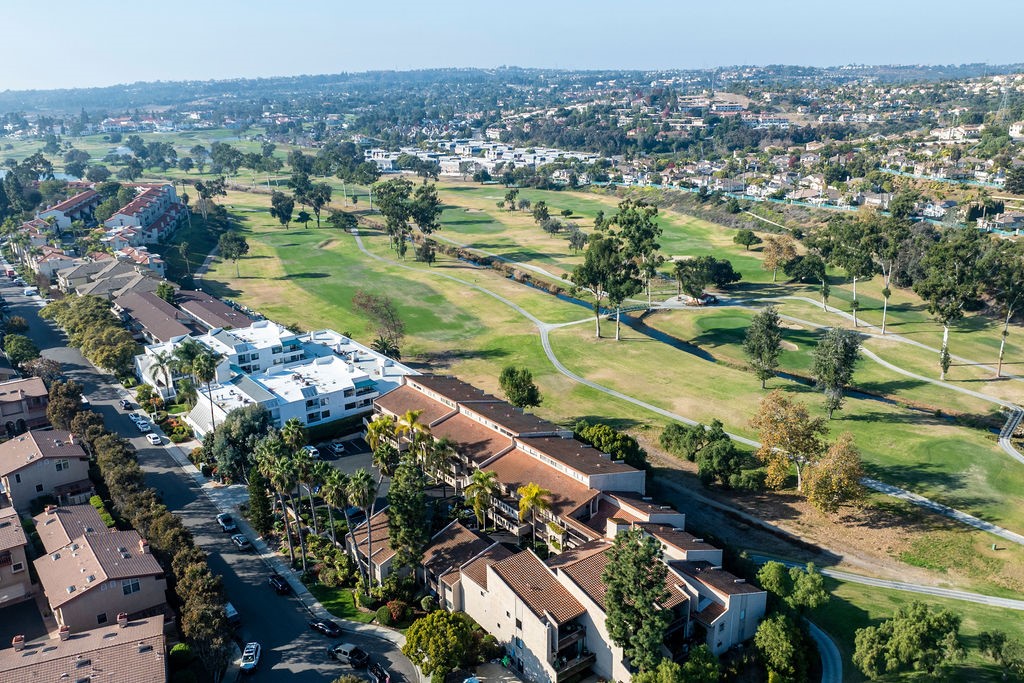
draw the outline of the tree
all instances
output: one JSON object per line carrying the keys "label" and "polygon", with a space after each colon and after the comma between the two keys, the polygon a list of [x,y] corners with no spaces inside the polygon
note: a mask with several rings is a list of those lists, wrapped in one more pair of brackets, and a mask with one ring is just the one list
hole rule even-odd
{"label": "tree", "polygon": [[405,644],[401,647],[404,655],[426,675],[430,675],[432,683],[443,683],[446,675],[461,666],[472,648],[473,638],[468,622],[462,616],[443,610],[436,610],[414,622],[407,631]]}
{"label": "tree", "polygon": [[600,338],[600,318],[602,311],[602,301],[606,298],[617,297],[620,303],[628,294],[626,283],[635,278],[636,266],[634,262],[625,258],[622,242],[617,237],[593,235],[584,255],[584,262],[576,267],[570,275],[570,279],[576,286],[587,289],[593,297],[593,308],[595,317],[596,337]]}
{"label": "tree", "polygon": [[119,375],[125,375],[130,374],[134,357],[137,353],[138,347],[131,333],[118,325],[110,325],[91,329],[89,335],[83,342],[81,346],[82,353],[94,364],[100,367],[105,368]]}
{"label": "tree", "polygon": [[601,578],[605,588],[606,627],[612,641],[622,649],[631,666],[643,672],[656,668],[665,632],[672,619],[672,612],[662,607],[668,596],[666,588],[667,567],[661,560],[661,546],[657,540],[636,529],[617,533],[608,554],[608,559]]}
{"label": "tree", "polygon": [[320,228],[320,217],[323,208],[330,203],[332,194],[332,189],[330,185],[326,183],[316,183],[311,186],[308,191],[304,193],[300,200],[311,208],[316,218],[317,228]]}
{"label": "tree", "polygon": [[590,444],[599,450],[610,455],[613,460],[621,460],[626,464],[637,469],[645,469],[647,465],[647,453],[633,437],[606,424],[600,423],[591,423],[586,420],[580,420],[574,426],[574,431],[578,439]]}
{"label": "tree", "polygon": [[653,669],[633,674],[632,679],[633,683],[717,683],[720,675],[718,658],[712,653],[705,643],[690,649],[686,659],[681,665],[667,658],[660,659],[657,666]]}
{"label": "tree", "polygon": [[1024,301],[1024,246],[1019,242],[1004,240],[989,246],[982,261],[981,271],[985,273],[984,284],[985,291],[999,308],[1003,321],[999,351],[996,378],[1000,378],[1006,342],[1009,332],[1009,324],[1014,315]]}
{"label": "tree", "polygon": [[196,180],[194,186],[199,197],[198,206],[200,212],[203,217],[204,221],[208,219],[212,199],[217,196],[226,196],[227,192],[226,182],[224,176],[220,176],[207,182]]}
{"label": "tree", "polygon": [[271,205],[270,214],[279,221],[281,225],[287,227],[292,219],[295,201],[294,198],[278,191],[273,191],[271,197]]}
{"label": "tree", "polygon": [[63,376],[63,372],[60,363],[51,359],[40,357],[22,364],[22,369],[30,375],[41,378],[48,387],[55,381]]}
{"label": "tree", "polygon": [[276,495],[283,516],[285,535],[289,553],[290,562],[289,566],[294,566],[295,560],[294,545],[291,530],[291,522],[284,500],[284,495],[289,492],[291,488],[293,475],[290,462],[284,455],[284,445],[278,433],[271,433],[260,440],[254,449],[256,464],[261,474],[266,477],[271,488]]}
{"label": "tree", "polygon": [[358,227],[358,221],[356,216],[351,213],[340,210],[332,210],[326,221],[333,227],[339,230],[350,231]]}
{"label": "tree", "polygon": [[483,530],[486,526],[486,514],[494,495],[499,491],[496,472],[477,469],[471,474],[469,482],[464,491],[464,498],[473,508],[478,524],[478,529]]}
{"label": "tree", "polygon": [[523,408],[539,406],[542,400],[538,387],[534,384],[532,374],[527,368],[518,368],[514,366],[507,366],[502,371],[499,378],[499,383],[509,402],[516,407]]}
{"label": "tree", "polygon": [[697,257],[679,260],[675,262],[675,276],[682,291],[699,301],[704,293],[704,289],[709,283],[721,288],[741,279],[741,274],[735,271],[729,261],[725,259],[720,260],[710,255]]}
{"label": "tree", "polygon": [[425,494],[427,483],[421,466],[413,458],[407,457],[402,459],[395,471],[388,492],[388,516],[391,546],[395,551],[395,566],[413,569],[418,566],[424,549],[429,541],[429,522]]}
{"label": "tree", "polygon": [[519,496],[518,507],[520,522],[530,516],[534,545],[536,545],[537,512],[549,510],[552,492],[533,482],[530,482],[517,488],[517,495]]}
{"label": "tree", "polygon": [[725,431],[722,422],[716,419],[708,426],[699,423],[692,426],[685,426],[674,423],[667,426],[660,437],[661,445],[674,454],[696,462],[698,466],[698,475],[704,485],[717,481],[726,488],[752,488],[752,480],[743,477],[743,469],[746,459]]}
{"label": "tree", "polygon": [[[376,498],[378,487],[370,473],[365,468],[361,468],[349,476],[348,485],[348,501],[350,505],[362,509],[366,520],[365,524],[367,533],[366,548],[367,563],[364,569],[365,573],[365,590],[369,592],[373,577],[372,563],[370,559],[373,555],[372,522],[373,508]],[[356,555],[362,567],[361,555],[357,551]]]}
{"label": "tree", "polygon": [[658,239],[662,233],[660,226],[655,222],[658,212],[657,207],[640,200],[627,199],[619,203],[617,213],[610,218],[608,222],[619,227],[619,233],[625,244],[625,255],[636,263],[639,275],[647,294],[648,306],[651,306],[651,280],[657,273],[658,266],[665,260],[659,252],[660,246]]}
{"label": "tree", "polygon": [[[399,349],[405,333],[405,326],[400,317],[397,307],[391,298],[382,294],[375,294],[358,288],[352,299],[353,308],[367,315],[373,324],[378,337],[393,346],[395,350]],[[384,351],[379,351],[390,357],[396,357]]]}
{"label": "tree", "polygon": [[1011,194],[1024,195],[1024,166],[1015,166],[1007,169],[1005,178],[1004,191]]}
{"label": "tree", "polygon": [[406,248],[406,237],[409,231],[409,222],[411,218],[411,209],[410,202],[413,186],[411,182],[403,178],[394,178],[387,181],[381,182],[373,186],[373,197],[381,214],[385,219],[385,228],[391,240],[391,246],[398,252],[399,256],[404,256]]}
{"label": "tree", "polygon": [[965,306],[978,300],[983,275],[979,266],[981,258],[981,233],[976,230],[949,230],[943,234],[939,242],[925,256],[922,262],[926,276],[913,284],[914,291],[925,300],[927,309],[943,326],[943,339],[940,351],[941,380],[944,380],[949,364],[948,338],[950,327],[963,318]]}
{"label": "tree", "polygon": [[1000,631],[990,632],[986,631],[979,634],[978,641],[981,652],[996,662],[1003,670],[1003,679],[1024,679],[1024,644],[1020,640],[1007,638],[1006,634]]}
{"label": "tree", "polygon": [[72,380],[66,381],[53,382],[48,393],[48,402],[46,410],[47,419],[56,429],[69,430],[74,417],[82,410],[81,398],[83,389],[82,385]]}
{"label": "tree", "polygon": [[855,503],[863,499],[865,494],[864,488],[860,481],[863,476],[863,469],[860,454],[853,442],[851,433],[844,433],[829,448],[823,457],[809,468],[805,482],[808,501],[821,512],[834,513],[844,504]]}
{"label": "tree", "polygon": [[516,200],[519,193],[519,189],[512,188],[507,191],[504,197],[505,204],[510,212],[515,211],[516,209]]}
{"label": "tree", "polygon": [[756,631],[754,642],[770,674],[774,674],[784,680],[804,680],[807,667],[804,644],[804,636],[792,619],[787,614],[775,614],[763,620]]}
{"label": "tree", "polygon": [[747,229],[740,229],[733,239],[733,243],[745,246],[745,250],[749,251],[749,248],[754,245],[760,244],[764,241],[751,230]]}
{"label": "tree", "polygon": [[[218,464],[218,472],[241,481],[249,471],[253,463],[253,456],[257,446],[272,431],[272,423],[269,412],[262,406],[257,404],[250,404],[228,413],[223,422],[215,427],[208,450],[209,454]],[[285,453],[276,453],[280,456]]]}
{"label": "tree", "polygon": [[441,228],[440,219],[443,208],[437,194],[436,188],[434,184],[419,186],[413,194],[409,207],[409,214],[410,218],[424,235],[428,235]]}
{"label": "tree", "polygon": [[273,529],[273,518],[270,500],[267,495],[268,482],[256,466],[250,468],[248,486],[248,519],[253,529],[261,536],[267,535]]}
{"label": "tree", "polygon": [[24,317],[17,315],[12,315],[7,320],[5,324],[3,325],[5,333],[21,333],[27,331],[29,326],[27,321]]}
{"label": "tree", "polygon": [[311,214],[304,210],[300,210],[295,218],[296,222],[300,223],[305,229],[313,219]]}
{"label": "tree", "polygon": [[758,412],[751,421],[751,425],[758,430],[761,445],[754,455],[767,466],[766,484],[774,489],[784,485],[792,466],[796,468],[798,492],[803,490],[803,469],[818,460],[825,449],[821,438],[827,431],[825,420],[819,417],[811,418],[805,404],[791,399],[780,390],[774,390],[762,399]]}
{"label": "tree", "polygon": [[415,252],[415,260],[421,262],[427,263],[429,267],[436,261],[436,251],[432,242],[428,240],[424,240],[417,248]]}
{"label": "tree", "polygon": [[828,418],[832,419],[834,411],[841,408],[844,398],[845,390],[851,381],[855,366],[858,360],[861,341],[857,333],[841,328],[829,328],[820,338],[813,354],[813,366],[812,373],[816,384],[824,391],[826,409],[828,413]]}
{"label": "tree", "polygon": [[781,329],[780,320],[777,310],[774,306],[769,306],[754,315],[745,335],[744,346],[744,352],[754,369],[756,375],[761,382],[761,389],[766,389],[766,381],[774,376],[779,363],[779,357],[781,353]]}
{"label": "tree", "polygon": [[38,348],[33,341],[24,335],[16,334],[11,334],[4,337],[3,345],[3,349],[12,366],[18,367],[25,362],[33,360],[39,357],[40,353]]}
{"label": "tree", "polygon": [[224,357],[211,349],[207,349],[200,352],[191,362],[191,371],[198,381],[206,384],[208,398],[210,405],[211,430],[216,428],[214,408],[214,403],[212,397],[212,382],[216,379],[217,367]]}
{"label": "tree", "polygon": [[533,206],[531,214],[535,222],[539,224],[550,218],[550,211],[545,201],[539,199]]}
{"label": "tree", "polygon": [[856,630],[853,662],[869,679],[876,679],[885,674],[906,671],[924,672],[931,675],[939,674],[953,663],[965,659],[965,650],[959,639],[960,617],[947,609],[934,609],[922,602],[915,601],[897,609],[893,617],[876,626],[870,626]]}
{"label": "tree", "polygon": [[244,236],[237,232],[229,231],[222,234],[218,241],[218,249],[222,258],[228,259],[234,262],[236,266],[236,277],[240,277],[240,273],[238,267],[238,259],[248,253],[249,249],[249,245]]}
{"label": "tree", "polygon": [[164,281],[159,283],[155,292],[156,296],[168,302],[173,304],[176,290],[173,285],[169,282]]}
{"label": "tree", "polygon": [[904,245],[911,235],[908,222],[890,219],[883,222],[880,228],[869,237],[871,253],[879,265],[883,278],[883,311],[881,331],[884,336],[886,327],[888,301],[891,295],[891,288],[895,268],[901,257]]}
{"label": "tree", "polygon": [[762,268],[773,272],[773,283],[775,283],[778,269],[794,259],[797,255],[794,241],[787,235],[770,235],[765,240],[765,246],[763,250]]}

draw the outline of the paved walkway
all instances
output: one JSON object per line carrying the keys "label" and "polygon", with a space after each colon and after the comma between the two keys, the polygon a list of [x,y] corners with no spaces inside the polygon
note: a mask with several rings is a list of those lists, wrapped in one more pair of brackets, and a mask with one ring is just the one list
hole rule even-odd
{"label": "paved walkway", "polygon": [[805,618],[804,621],[819,653],[822,665],[822,683],[842,683],[843,677],[842,657],[840,651],[830,635],[821,629],[817,625]]}

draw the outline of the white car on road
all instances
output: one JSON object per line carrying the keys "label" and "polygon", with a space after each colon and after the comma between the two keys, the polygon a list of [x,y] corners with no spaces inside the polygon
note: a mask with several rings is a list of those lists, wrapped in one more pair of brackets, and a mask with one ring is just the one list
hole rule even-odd
{"label": "white car on road", "polygon": [[160,436],[154,433],[148,433],[146,438],[150,444],[155,446],[162,445],[162,440]]}

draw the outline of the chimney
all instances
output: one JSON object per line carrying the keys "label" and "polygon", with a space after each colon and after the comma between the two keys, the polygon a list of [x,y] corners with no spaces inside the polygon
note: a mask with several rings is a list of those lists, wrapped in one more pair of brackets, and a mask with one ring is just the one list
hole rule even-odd
{"label": "chimney", "polygon": [[630,523],[620,518],[611,517],[606,520],[606,538],[615,538],[620,532],[630,530]]}
{"label": "chimney", "polygon": [[72,445],[76,443],[74,434],[69,432],[68,443]]}
{"label": "chimney", "polygon": [[128,623],[128,613],[122,612],[117,615],[117,623],[120,628],[125,628]]}
{"label": "chimney", "polygon": [[149,554],[150,550],[148,541],[145,539],[140,539],[138,544],[140,552],[144,554]]}
{"label": "chimney", "polygon": [[17,634],[12,639],[12,645],[15,651],[19,652],[23,650],[25,643],[25,636],[21,634]]}
{"label": "chimney", "polygon": [[59,637],[61,641],[65,641],[69,639],[70,633],[70,628],[68,625],[64,625],[59,628]]}
{"label": "chimney", "polygon": [[49,515],[55,514],[57,507],[56,505],[50,504],[45,507],[45,512],[48,516]]}

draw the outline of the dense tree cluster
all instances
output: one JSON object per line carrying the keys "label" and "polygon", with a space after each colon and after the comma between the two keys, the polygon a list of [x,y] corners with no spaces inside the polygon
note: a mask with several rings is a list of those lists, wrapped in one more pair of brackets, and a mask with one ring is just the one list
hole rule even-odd
{"label": "dense tree cluster", "polygon": [[84,296],[71,295],[63,298],[48,305],[39,312],[42,317],[53,320],[67,333],[69,344],[79,349],[93,364],[121,375],[130,373],[137,346],[135,340],[111,311],[110,304],[105,298],[90,295]]}
{"label": "dense tree cluster", "polygon": [[635,438],[606,424],[600,423],[592,423],[586,420],[580,420],[574,426],[575,435],[580,440],[593,446],[599,450],[610,455],[614,460],[621,460],[629,466],[644,470],[647,466],[647,453]]}

